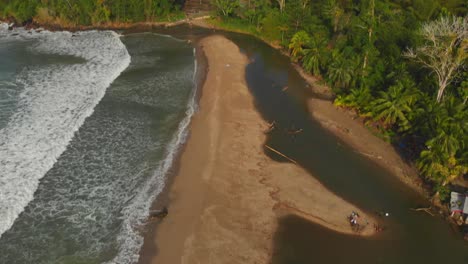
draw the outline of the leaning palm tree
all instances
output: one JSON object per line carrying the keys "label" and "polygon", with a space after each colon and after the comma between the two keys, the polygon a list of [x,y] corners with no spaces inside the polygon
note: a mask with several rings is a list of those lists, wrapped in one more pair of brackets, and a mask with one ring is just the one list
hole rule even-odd
{"label": "leaning palm tree", "polygon": [[295,33],[290,42],[289,47],[291,54],[293,60],[296,61],[301,57],[304,55],[304,49],[311,41],[311,39],[307,32],[303,31],[298,31],[300,32]]}

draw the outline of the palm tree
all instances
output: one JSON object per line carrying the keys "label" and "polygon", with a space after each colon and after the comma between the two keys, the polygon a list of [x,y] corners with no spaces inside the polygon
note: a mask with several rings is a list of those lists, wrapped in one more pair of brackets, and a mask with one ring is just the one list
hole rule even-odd
{"label": "palm tree", "polygon": [[353,80],[354,68],[353,61],[349,59],[345,59],[340,53],[334,52],[332,55],[332,62],[328,69],[327,76],[330,82],[337,88],[344,89],[349,88]]}
{"label": "palm tree", "polygon": [[355,88],[351,89],[349,94],[342,96],[344,95],[338,95],[334,102],[335,106],[340,106],[356,108],[358,109],[360,114],[363,115],[367,114],[367,110],[369,103],[373,98],[370,90],[368,87],[364,86],[365,87]]}
{"label": "palm tree", "polygon": [[455,156],[458,151],[465,148],[466,139],[465,135],[468,135],[468,123],[467,125],[468,116],[465,105],[461,103],[457,103],[455,99],[452,97],[443,102],[443,106],[434,119],[436,127],[436,136],[431,139],[428,143],[439,148],[441,152],[448,156]]}
{"label": "palm tree", "polygon": [[311,40],[311,39],[307,32],[303,31],[298,31],[300,32],[295,33],[290,42],[289,47],[293,61],[297,61],[298,59],[304,55],[304,47],[309,44],[310,44]]}
{"label": "palm tree", "polygon": [[333,26],[333,32],[337,32],[341,25],[344,15],[345,17],[345,13],[344,11],[336,1],[337,0],[329,0],[326,4],[324,10],[324,15],[331,20],[331,22]]}
{"label": "palm tree", "polygon": [[426,149],[422,151],[418,160],[417,164],[421,171],[429,178],[437,182],[443,186],[461,175],[467,173],[467,162],[466,147],[468,139],[466,136],[468,133],[468,114],[463,103],[452,97],[439,104],[428,98],[425,101],[425,108],[415,124],[416,127],[425,127],[416,132],[423,133],[423,136],[430,138],[426,143]]}
{"label": "palm tree", "polygon": [[411,127],[409,119],[413,107],[419,95],[412,87],[410,88],[405,87],[400,81],[397,84],[390,87],[387,92],[379,92],[379,98],[372,103],[371,108],[375,120],[379,120],[383,122],[384,126],[388,127],[396,125],[398,126],[400,131],[406,131]]}
{"label": "palm tree", "polygon": [[438,181],[438,179],[442,178],[440,174],[440,170],[443,158],[439,151],[437,149],[433,149],[429,146],[428,145],[428,149],[424,150],[420,153],[420,156],[417,162],[418,169],[427,177],[430,179]]}
{"label": "palm tree", "polygon": [[424,175],[430,179],[435,181],[443,186],[444,186],[462,175],[466,174],[468,172],[468,168],[466,165],[466,161],[464,162],[459,160],[454,156],[446,156],[440,148],[433,142],[428,142],[427,145],[428,149],[421,152],[420,157],[417,163],[418,167]]}
{"label": "palm tree", "polygon": [[320,70],[325,63],[325,52],[326,40],[322,39],[311,39],[310,43],[310,47],[303,50],[304,56],[302,62],[303,66],[306,71],[311,72],[315,75],[320,75]]}

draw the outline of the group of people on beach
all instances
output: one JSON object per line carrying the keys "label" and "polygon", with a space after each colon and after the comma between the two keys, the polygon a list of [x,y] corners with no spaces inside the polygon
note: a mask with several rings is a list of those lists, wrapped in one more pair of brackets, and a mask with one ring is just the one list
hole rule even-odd
{"label": "group of people on beach", "polygon": [[349,217],[350,222],[351,226],[354,226],[358,225],[358,221],[359,215],[357,212],[352,211],[351,215]]}
{"label": "group of people on beach", "polygon": [[353,231],[357,232],[361,231],[363,227],[362,228],[358,222],[359,217],[360,217],[358,213],[354,211],[352,211],[351,215],[348,216],[348,219],[350,223],[352,230],[355,230]]}
{"label": "group of people on beach", "polygon": [[[363,228],[369,224],[366,220],[366,225],[362,226],[358,223],[359,215],[357,212],[353,211],[352,212],[348,217],[349,222],[353,230],[357,231],[357,232],[362,230]],[[375,223],[374,222],[373,227],[376,232],[379,232],[384,231],[384,227],[381,225],[377,223]],[[378,215],[385,216],[389,216],[389,213],[383,213],[381,214]]]}

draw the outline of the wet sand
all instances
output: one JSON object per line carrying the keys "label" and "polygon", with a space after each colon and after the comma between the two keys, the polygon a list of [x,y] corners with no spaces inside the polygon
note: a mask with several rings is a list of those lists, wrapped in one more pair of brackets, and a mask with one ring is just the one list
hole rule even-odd
{"label": "wet sand", "polygon": [[[264,154],[265,132],[269,126],[255,109],[253,96],[249,92],[245,79],[245,70],[248,60],[239,50],[235,44],[221,36],[211,36],[201,40],[198,45],[205,52],[208,62],[208,69],[200,100],[200,109],[192,119],[190,136],[181,157],[179,170],[169,192],[169,214],[158,226],[155,237],[156,255],[148,260],[149,263],[270,263],[273,252],[273,236],[278,226],[278,220],[284,215],[297,215],[340,233],[369,236],[373,234],[373,219],[357,208],[328,190],[313,177],[301,168],[292,163],[273,161]],[[353,210],[360,212],[359,222],[364,225],[368,221],[369,225],[359,233],[352,230],[346,218]]]}

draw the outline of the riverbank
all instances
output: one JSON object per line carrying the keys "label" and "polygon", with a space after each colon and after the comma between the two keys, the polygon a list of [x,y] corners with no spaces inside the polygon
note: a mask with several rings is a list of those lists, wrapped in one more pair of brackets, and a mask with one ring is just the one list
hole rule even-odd
{"label": "riverbank", "polygon": [[[430,197],[429,190],[423,186],[423,182],[416,168],[411,164],[402,159],[399,153],[394,149],[392,145],[386,142],[371,132],[360,119],[355,116],[351,111],[344,109],[340,109],[333,104],[333,94],[330,88],[326,85],[321,84],[317,78],[308,73],[301,67],[297,63],[292,63],[295,69],[309,85],[310,90],[315,96],[309,99],[307,103],[311,115],[325,128],[355,149],[357,153],[367,157],[388,170],[401,181],[414,190],[428,198]],[[224,30],[214,25],[205,19],[201,19],[191,23],[197,26],[211,29]],[[260,39],[265,43],[278,50],[285,56],[289,56],[278,44],[271,43],[264,39]],[[247,32],[238,32],[242,34]]]}
{"label": "riverbank", "polygon": [[[333,194],[302,169],[293,164],[276,162],[264,155],[263,144],[266,138],[264,132],[268,127],[254,107],[253,96],[249,93],[244,77],[244,73],[248,60],[233,43],[220,36],[214,36],[203,39],[198,45],[204,50],[208,60],[208,71],[200,100],[200,111],[193,117],[190,136],[181,157],[179,172],[175,178],[169,194],[169,215],[158,225],[156,238],[157,255],[149,261],[153,263],[199,263],[253,262],[266,263],[271,259],[273,245],[272,236],[276,230],[279,217],[290,214],[295,214],[326,227],[345,234],[356,234],[351,228],[346,218],[356,207]],[[360,222],[369,224],[359,235],[373,235],[373,219],[361,211]]]}

